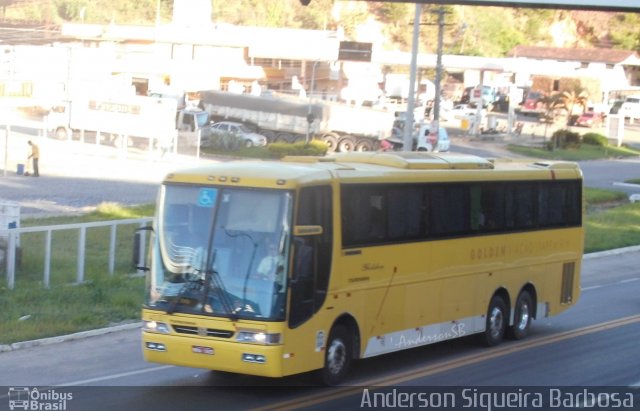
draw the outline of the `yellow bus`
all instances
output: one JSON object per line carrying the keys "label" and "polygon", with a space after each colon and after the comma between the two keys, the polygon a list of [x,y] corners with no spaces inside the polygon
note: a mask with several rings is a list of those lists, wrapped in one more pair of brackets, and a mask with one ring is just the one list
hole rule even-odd
{"label": "yellow bus", "polygon": [[281,161],[235,161],[174,172],[166,177],[160,191],[149,254],[146,299],[142,314],[143,323],[142,346],[146,361],[261,376],[280,377],[317,369],[325,384],[341,383],[354,360],[476,334],[485,345],[498,345],[505,335],[519,340],[528,334],[533,319],[557,314],[576,303],[580,292],[579,279],[584,237],[582,222],[582,172],[574,162],[527,163],[491,161],[473,156],[413,152],[399,153],[348,153],[320,158],[291,157]]}

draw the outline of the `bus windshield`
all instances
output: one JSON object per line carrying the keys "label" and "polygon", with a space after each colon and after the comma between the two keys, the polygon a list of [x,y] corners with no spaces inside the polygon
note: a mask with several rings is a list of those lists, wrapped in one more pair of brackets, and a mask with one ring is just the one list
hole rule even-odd
{"label": "bus windshield", "polygon": [[284,320],[285,311],[287,268],[292,210],[292,193],[285,191],[174,185],[165,185],[161,192],[157,223],[159,235],[154,241],[152,256],[155,261],[149,277],[146,303],[149,308],[173,312],[195,313],[205,315],[251,319]]}

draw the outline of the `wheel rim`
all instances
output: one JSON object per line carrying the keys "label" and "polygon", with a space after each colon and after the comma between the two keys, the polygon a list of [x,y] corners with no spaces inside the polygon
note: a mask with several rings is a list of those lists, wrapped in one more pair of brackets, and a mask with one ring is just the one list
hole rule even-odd
{"label": "wheel rim", "polygon": [[334,340],[331,344],[328,351],[327,356],[327,367],[330,373],[334,375],[339,374],[345,366],[346,362],[346,347],[342,340]]}
{"label": "wheel rim", "polygon": [[493,307],[493,308],[490,314],[489,325],[489,329],[491,337],[495,339],[499,338],[501,334],[503,329],[504,319],[502,311],[499,307]]}
{"label": "wheel rim", "polygon": [[337,146],[337,140],[334,136],[327,135],[322,138],[323,142],[327,144],[328,150],[329,152],[333,152],[336,150]]}
{"label": "wheel rim", "polygon": [[350,142],[344,141],[346,142],[343,142],[339,143],[339,151],[342,152],[349,152],[353,151],[353,144]]}
{"label": "wheel rim", "polygon": [[525,301],[523,301],[519,309],[519,320],[517,326],[518,330],[522,330],[526,329],[529,322],[530,316],[529,304]]}

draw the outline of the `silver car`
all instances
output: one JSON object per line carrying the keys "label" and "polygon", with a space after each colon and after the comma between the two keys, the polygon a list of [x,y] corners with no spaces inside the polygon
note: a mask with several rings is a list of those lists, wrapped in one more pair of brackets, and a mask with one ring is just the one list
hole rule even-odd
{"label": "silver car", "polygon": [[242,123],[226,121],[214,123],[211,127],[211,132],[212,136],[228,136],[232,138],[238,139],[240,144],[245,147],[264,146],[267,144],[267,138],[264,136],[254,132]]}

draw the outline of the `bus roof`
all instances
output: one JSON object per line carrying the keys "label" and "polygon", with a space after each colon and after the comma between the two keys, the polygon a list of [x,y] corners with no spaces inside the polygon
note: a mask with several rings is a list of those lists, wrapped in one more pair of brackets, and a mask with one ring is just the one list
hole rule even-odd
{"label": "bus roof", "polygon": [[[492,160],[470,155],[449,153],[401,152],[361,152],[357,153],[342,153],[322,157],[300,156],[289,156],[280,161],[245,160],[224,162],[176,171],[166,176],[165,183],[209,184],[290,189],[299,185],[336,179],[342,182],[360,182],[384,179],[389,182],[434,180],[443,181],[486,180],[489,175],[499,180],[532,179],[581,178],[581,172],[577,164],[572,162],[545,161],[531,162],[508,160]],[[447,170],[456,172],[443,174]]]}

